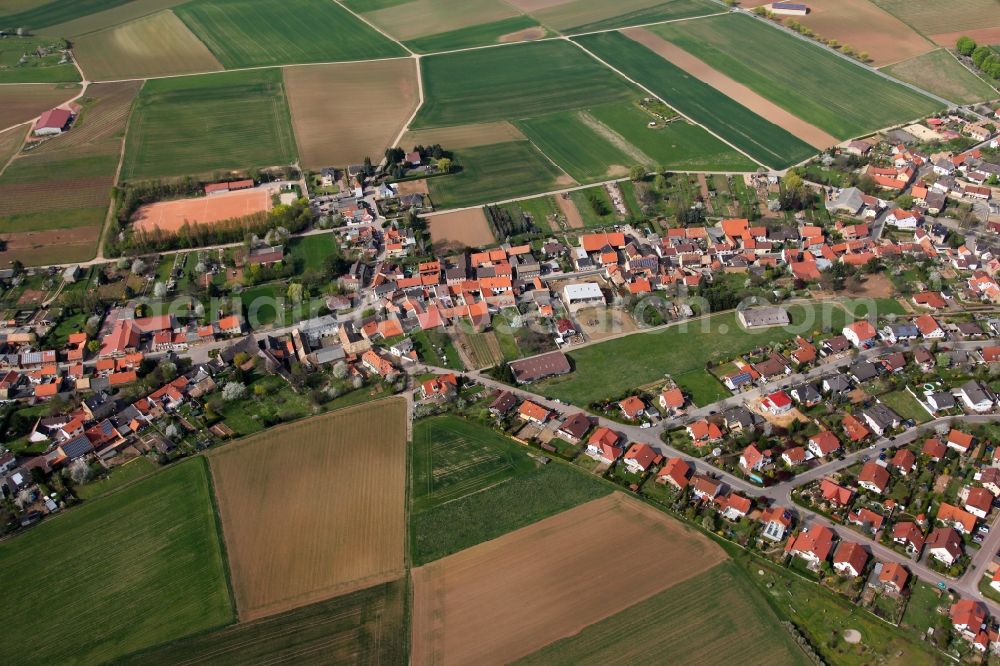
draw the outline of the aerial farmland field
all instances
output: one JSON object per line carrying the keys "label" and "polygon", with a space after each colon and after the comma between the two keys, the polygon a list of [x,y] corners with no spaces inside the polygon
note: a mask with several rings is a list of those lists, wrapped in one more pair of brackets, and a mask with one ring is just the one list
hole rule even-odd
{"label": "aerial farmland field", "polygon": [[459,251],[469,247],[480,247],[490,245],[496,242],[481,206],[462,210],[442,213],[428,218],[428,227],[436,254],[442,254],[452,251]]}
{"label": "aerial farmland field", "polygon": [[174,9],[178,16],[227,68],[237,68],[268,65],[359,60],[407,55],[403,49],[367,25],[335,2],[316,2],[312,0],[286,0],[278,4],[267,0],[195,0]]}
{"label": "aerial farmland field", "polygon": [[332,663],[402,664],[406,662],[406,646],[404,622],[405,585],[403,581],[382,584],[259,620],[236,624],[224,629],[169,643],[161,647],[141,652],[123,660],[124,664],[199,664],[243,666],[247,664],[306,663],[313,660]]}
{"label": "aerial farmland field", "polygon": [[424,510],[470,494],[505,481],[512,477],[535,469],[536,465],[526,454],[524,447],[508,438],[474,423],[449,415],[424,419],[415,423],[411,456],[412,474],[411,488],[414,511]]}
{"label": "aerial farmland field", "polygon": [[513,0],[513,3],[537,18],[545,24],[566,33],[578,33],[702,16],[723,11],[722,7],[706,0],[618,0],[614,2],[603,0],[571,0],[567,2],[553,2],[546,0]]}
{"label": "aerial farmland field", "polygon": [[981,29],[1000,25],[1000,15],[997,4],[994,0],[950,0],[946,3],[929,1],[899,0],[871,0],[877,5],[921,33],[935,39],[935,35]]}
{"label": "aerial farmland field", "polygon": [[295,143],[280,69],[267,69],[152,80],[146,82],[135,105],[128,132],[122,178],[126,180],[203,174],[222,169],[234,169],[287,164],[295,160]]}
{"label": "aerial farmland field", "polygon": [[[518,121],[518,125],[537,146],[579,182],[592,182],[625,176],[632,165],[642,165],[651,170],[660,167],[671,170],[752,171],[758,168],[756,164],[700,127],[681,119],[665,123],[647,113],[634,104],[610,104],[581,111],[569,111]],[[649,128],[649,121],[657,121],[657,127]]]}
{"label": "aerial farmland field", "polygon": [[546,41],[426,57],[422,58],[425,101],[412,124],[413,128],[453,125],[508,119],[517,119],[608,102],[630,100],[638,94],[628,83],[572,45],[561,41]]}
{"label": "aerial farmland field", "polygon": [[671,654],[671,663],[684,664],[714,663],[793,664],[808,664],[805,654],[795,644],[767,603],[732,562],[723,562],[692,578],[679,582],[601,622],[592,624],[573,636],[559,640],[517,662],[522,666],[550,664],[603,664],[615,662],[637,663],[666,654]]}
{"label": "aerial farmland field", "polygon": [[[63,62],[62,48],[65,43],[60,39],[37,37],[16,37],[8,35],[0,41],[0,83],[52,83],[77,82],[81,80],[76,67],[70,62]],[[37,56],[38,49],[48,53],[43,56]],[[24,54],[37,54],[23,60]]]}
{"label": "aerial farmland field", "polygon": [[[729,14],[685,23],[650,26],[647,30],[673,43],[713,68],[720,71],[797,116],[843,140],[932,113],[940,107],[939,103],[906,87],[894,83],[845,59],[775,28],[763,21],[742,15]],[[865,89],[866,104],[858,104],[857,92]],[[770,62],[766,68],[755,65],[763,60]],[[809,62],[808,70],[800,67],[803,62]]]}
{"label": "aerial farmland field", "polygon": [[122,25],[84,35],[74,40],[74,53],[90,80],[105,80],[199,73],[224,69],[222,65],[208,49],[173,12],[167,10],[138,19]]}
{"label": "aerial farmland field", "polygon": [[136,82],[92,84],[80,102],[82,109],[77,122],[70,132],[45,142],[13,160],[0,179],[0,222],[9,248],[2,254],[29,264],[47,261],[71,261],[92,258],[96,252],[96,241],[106,216],[110,202],[110,192],[118,164],[123,131],[130,107],[140,84]]}
{"label": "aerial farmland field", "polygon": [[619,33],[595,34],[573,38],[587,49],[648,88],[670,105],[682,113],[705,126],[764,164],[774,168],[782,168],[801,162],[816,153],[815,149],[785,130],[762,118],[717,90],[693,77],[644,46]]}
{"label": "aerial farmland field", "polygon": [[361,0],[346,3],[353,11],[364,12],[364,17],[394,37],[404,42],[421,38],[511,19],[519,16],[517,10],[502,0],[410,0],[387,3],[384,7]]}
{"label": "aerial farmland field", "polygon": [[[722,549],[703,536],[661,512],[619,492],[569,510],[503,536],[413,570],[413,640],[411,657],[413,664],[507,662],[526,656],[550,643],[573,634],[663,590],[712,568],[727,557]],[[620,558],[627,547],[627,565],[615,568],[613,584],[598,584],[598,578],[586,573],[599,571]]]}
{"label": "aerial farmland field", "polygon": [[447,147],[451,150],[491,144],[522,140],[526,138],[522,132],[509,122],[505,121],[460,125],[430,129],[414,130],[408,130],[401,139],[401,146],[408,149],[418,145],[428,145],[439,144]]}
{"label": "aerial farmland field", "polygon": [[276,428],[216,450],[209,455],[240,620],[252,620],[402,577],[404,560],[407,409],[403,399],[388,399],[342,410]]}
{"label": "aerial farmland field", "polygon": [[284,80],[302,167],[316,169],[327,166],[343,166],[361,163],[367,156],[377,163],[384,151],[396,138],[416,108],[419,100],[416,65],[412,59],[401,59],[373,62],[289,67],[284,69]]}
{"label": "aerial farmland field", "polygon": [[13,84],[0,86],[0,129],[2,129],[34,119],[43,112],[72,98],[79,92],[80,86],[76,84],[65,83],[63,84]]}
{"label": "aerial farmland field", "polygon": [[108,8],[82,15],[52,26],[46,29],[44,33],[65,36],[73,38],[126,23],[185,3],[191,0],[129,0],[123,4],[113,3],[104,3]]}
{"label": "aerial farmland field", "polygon": [[969,104],[998,97],[998,93],[981,79],[964,67],[949,53],[943,49],[938,50],[897,63],[882,70],[898,79],[917,85],[928,91],[960,104]]}
{"label": "aerial farmland field", "polygon": [[540,26],[533,18],[523,15],[519,15],[511,18],[502,19],[498,21],[476,25],[408,40],[405,45],[416,52],[427,53],[494,44],[536,40],[552,34],[545,28]]}
{"label": "aerial farmland field", "polygon": [[35,31],[92,14],[103,10],[112,9],[128,3],[130,0],[76,0],[72,2],[61,2],[50,0],[30,0],[23,2],[6,2],[0,14],[0,25],[9,26],[28,26]]}
{"label": "aerial farmland field", "polygon": [[[234,619],[204,458],[194,458],[47,521],[27,533],[0,544],[0,564],[4,571],[30,571],[33,583],[4,596],[8,632],[0,648],[0,660],[7,664],[105,663],[146,647],[224,626]],[[47,631],[57,633],[60,640],[39,640],[37,626],[43,616]]]}
{"label": "aerial farmland field", "polygon": [[452,208],[512,199],[521,196],[549,191],[574,184],[572,179],[542,155],[534,145],[527,141],[517,141],[463,149],[456,152],[456,159],[462,168],[461,172],[429,179],[430,194],[436,208]]}

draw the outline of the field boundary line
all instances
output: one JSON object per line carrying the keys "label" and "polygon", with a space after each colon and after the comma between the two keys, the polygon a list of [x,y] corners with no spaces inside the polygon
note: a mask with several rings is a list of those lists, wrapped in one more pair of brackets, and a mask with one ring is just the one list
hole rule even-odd
{"label": "field boundary line", "polygon": [[[146,84],[145,80],[137,89],[130,105],[123,132],[119,154],[119,158],[112,185],[117,188],[119,183],[124,163],[127,141],[131,124],[139,98]],[[104,223],[98,238],[98,246],[93,262],[104,261],[104,249],[116,205],[116,198],[112,194]]]}
{"label": "field boundary line", "polygon": [[403,138],[410,130],[410,126],[424,104],[424,88],[422,74],[421,54],[413,54],[410,59],[415,62],[418,97],[417,103],[412,113],[404,123],[402,127],[389,147],[398,147]]}
{"label": "field boundary line", "polygon": [[940,48],[945,51],[945,52],[980,81],[982,81],[994,91],[1000,93],[1000,88],[984,78],[976,71],[971,68],[964,62],[954,54],[953,50],[943,47]]}
{"label": "field boundary line", "polygon": [[[0,176],[2,176],[10,165],[18,156],[26,141],[30,128],[30,126],[11,155],[0,167]],[[12,126],[0,131],[0,134],[15,130],[24,125],[29,125],[34,121],[27,121],[18,125]]]}
{"label": "field boundary line", "polygon": [[772,167],[754,158],[743,150],[720,136],[710,129],[683,113],[650,89],[627,75],[619,69],[607,62],[578,42],[568,37],[563,37],[563,39],[576,46],[595,60],[624,79],[666,105],[690,123],[699,127],[747,158],[754,164],[761,164],[770,171],[776,171]]}
{"label": "field boundary line", "polygon": [[404,43],[388,33],[360,14],[352,10],[339,0],[330,0],[335,4],[339,6],[347,12],[379,33],[388,39],[394,42],[403,48],[408,53],[412,56],[417,54],[404,44]]}

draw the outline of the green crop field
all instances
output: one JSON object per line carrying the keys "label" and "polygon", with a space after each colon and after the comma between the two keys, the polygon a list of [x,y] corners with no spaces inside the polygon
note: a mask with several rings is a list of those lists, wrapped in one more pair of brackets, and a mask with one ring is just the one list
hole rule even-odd
{"label": "green crop field", "polygon": [[412,124],[412,128],[463,124],[506,119],[526,118],[552,112],[633,98],[638,93],[628,83],[572,45],[561,41],[547,41],[425,57],[422,61],[425,101]]}
{"label": "green crop field", "polygon": [[295,143],[280,69],[271,69],[153,80],[145,84],[135,105],[127,138],[122,179],[132,179],[203,174],[222,169],[233,169],[286,164],[295,160]]}
{"label": "green crop field", "polygon": [[482,425],[452,416],[442,416],[422,420],[414,423],[413,446],[411,450],[413,511],[421,511],[469,495],[534,469],[536,465],[527,455],[524,447]]}
{"label": "green crop field", "polygon": [[532,14],[548,25],[565,33],[577,33],[653,23],[657,22],[702,16],[722,11],[721,7],[706,0],[619,0],[612,2],[605,0],[572,0],[569,2],[559,3],[547,8],[534,11]]}
{"label": "green crop field", "polygon": [[[526,15],[520,15],[514,17],[416,38],[403,43],[414,51],[421,53],[428,53],[493,44],[498,43],[499,39],[506,35],[531,28],[539,27],[537,21]],[[549,35],[549,31],[542,28],[539,34],[534,36],[535,39]]]}
{"label": "green crop field", "polygon": [[[198,457],[49,520],[22,535],[0,545],[0,566],[6,572],[30,572],[31,584],[17,586],[17,592],[5,595],[6,631],[0,652],[0,660],[7,664],[104,663],[143,648],[226,625],[234,619],[205,460]],[[43,640],[38,631],[43,624],[47,638]]]}
{"label": "green crop field", "polygon": [[[714,402],[725,390],[705,369],[706,362],[728,360],[755,347],[789,339],[822,328],[841,330],[847,316],[840,308],[818,311],[800,306],[788,307],[792,326],[748,331],[739,326],[734,313],[726,312],[652,332],[630,335],[586,347],[569,353],[575,369],[570,374],[535,384],[536,392],[574,404],[585,406],[592,402],[617,396],[632,388],[656,382],[668,374],[691,393],[695,404],[702,405]],[[807,321],[807,314],[816,316]],[[824,318],[828,325],[820,326]]]}
{"label": "green crop field", "polygon": [[201,664],[242,666],[250,664],[303,663],[314,660],[331,663],[401,664],[406,662],[406,632],[404,628],[404,608],[405,586],[402,580],[379,585],[267,618],[239,624],[217,631],[178,641],[125,658],[120,664]]}
{"label": "green crop field", "polygon": [[611,488],[584,472],[558,462],[551,462],[545,466],[517,476],[508,481],[462,498],[424,511],[410,513],[410,543],[413,566],[418,566],[500,536],[560,512],[609,493]]}
{"label": "green crop field", "polygon": [[886,67],[881,70],[900,80],[914,84],[928,91],[960,104],[969,104],[998,97],[998,93],[984,81],[964,67],[946,49],[939,49]]}
{"label": "green crop field", "polygon": [[815,149],[783,129],[764,119],[717,90],[695,78],[645,47],[619,33],[600,33],[573,39],[598,56],[648,88],[673,107],[706,127],[764,164],[774,168],[784,168],[802,161],[815,154]]}
{"label": "green crop field", "polygon": [[47,2],[31,3],[34,7],[27,7],[21,11],[0,15],[0,25],[5,27],[26,26],[36,32],[44,28],[79,18],[96,12],[114,8],[128,3],[131,0],[74,0],[70,3],[59,0],[51,0]]}
{"label": "green crop field", "polygon": [[672,663],[810,664],[789,634],[779,623],[779,619],[737,566],[727,561],[688,580],[679,583],[570,637],[559,640],[517,662],[522,665],[636,663],[657,661],[670,654]]}
{"label": "green crop field", "polygon": [[431,198],[436,208],[451,208],[508,199],[557,189],[561,178],[566,178],[557,167],[549,161],[528,141],[517,141],[463,149],[456,151],[456,157],[462,168],[460,173],[428,179]]}
{"label": "green crop field", "polygon": [[[615,103],[592,108],[582,111],[565,111],[520,121],[516,124],[540,149],[580,182],[593,182],[626,175],[629,167],[639,164],[651,169],[659,167],[676,171],[725,171],[730,172],[755,171],[756,164],[700,127],[679,118],[665,124],[634,104]],[[654,129],[647,125],[652,121],[658,122]]]}
{"label": "green crop field", "polygon": [[[675,44],[715,69],[722,72],[797,116],[841,139],[845,139],[932,113],[941,107],[939,103],[910,89],[890,81],[848,60],[775,28],[765,22],[743,15],[729,14],[681,24],[668,24],[647,28],[652,32]],[[862,90],[865,103],[859,103],[859,94]]]}
{"label": "green crop field", "polygon": [[628,143],[624,146],[628,153],[599,135],[584,119],[593,117],[590,113],[570,110],[529,119],[515,123],[520,130],[548,156],[581,183],[600,181],[627,175],[629,166],[649,163],[640,149]]}
{"label": "green crop field", "polygon": [[227,68],[236,68],[266,65],[359,60],[407,55],[404,50],[334,2],[317,2],[313,0],[285,0],[279,4],[269,0],[197,0],[176,8],[175,13]]}

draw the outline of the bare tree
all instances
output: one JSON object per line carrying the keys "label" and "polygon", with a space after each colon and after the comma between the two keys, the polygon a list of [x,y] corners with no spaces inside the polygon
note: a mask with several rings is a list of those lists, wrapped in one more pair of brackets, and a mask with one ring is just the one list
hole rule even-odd
{"label": "bare tree", "polygon": [[74,484],[81,485],[90,480],[91,476],[91,471],[89,466],[83,458],[79,458],[72,462],[69,468],[69,475]]}

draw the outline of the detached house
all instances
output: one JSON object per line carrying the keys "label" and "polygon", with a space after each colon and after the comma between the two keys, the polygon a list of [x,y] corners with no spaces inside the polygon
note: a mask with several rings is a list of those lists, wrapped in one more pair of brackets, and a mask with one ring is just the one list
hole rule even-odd
{"label": "detached house", "polygon": [[721,492],[721,483],[710,477],[703,475],[694,475],[691,479],[690,483],[694,496],[701,500],[712,501]]}
{"label": "detached house", "polygon": [[860,349],[868,348],[874,344],[877,337],[877,332],[873,325],[864,319],[851,324],[843,329],[842,333],[852,345]]}
{"label": "detached house", "polygon": [[611,464],[623,455],[623,451],[618,445],[620,437],[608,428],[603,426],[594,431],[589,439],[586,454],[590,457],[605,464]]}
{"label": "detached house", "polygon": [[937,513],[936,520],[944,525],[952,527],[961,533],[970,534],[975,530],[977,520],[974,515],[956,506],[942,502]]}
{"label": "detached house", "polygon": [[948,435],[947,442],[947,448],[953,449],[957,451],[961,454],[966,454],[970,450],[974,443],[974,439],[972,435],[952,428]]}
{"label": "detached house", "polygon": [[692,469],[682,458],[670,458],[657,475],[656,482],[663,484],[669,484],[673,486],[678,490],[683,490],[689,485],[689,479]]}
{"label": "detached house", "polygon": [[518,410],[518,414],[521,419],[539,424],[544,424],[551,417],[551,412],[545,408],[529,400],[525,400],[521,404]]}
{"label": "detached house", "polygon": [[774,506],[764,511],[761,515],[760,521],[763,525],[762,536],[771,541],[780,542],[792,524],[792,517],[790,512],[782,507],[778,506]]}
{"label": "detached house", "polygon": [[823,499],[835,506],[842,507],[848,506],[851,502],[853,495],[853,491],[827,479],[823,479],[820,485],[820,489]]}
{"label": "detached house", "polygon": [[938,439],[934,438],[930,438],[925,441],[920,454],[927,456],[932,461],[937,462],[944,458],[947,452],[948,447]]}
{"label": "detached house", "polygon": [[649,470],[652,466],[660,463],[663,457],[647,444],[643,443],[633,443],[623,457],[624,463],[628,470],[633,473],[640,474]]}
{"label": "detached house", "polygon": [[897,595],[903,591],[908,580],[909,574],[905,567],[900,564],[894,562],[890,562],[883,565],[882,571],[879,575],[878,582],[887,593]]}
{"label": "detached house", "polygon": [[833,568],[842,575],[847,575],[853,577],[857,577],[862,574],[869,557],[867,552],[861,544],[855,542],[843,541],[838,545],[833,557]]}
{"label": "detached house", "polygon": [[894,524],[892,538],[894,543],[901,544],[905,546],[908,553],[912,555],[918,555],[923,548],[925,543],[925,538],[919,527],[914,522],[902,522]]}
{"label": "detached house", "polygon": [[994,408],[995,396],[987,387],[977,380],[971,380],[962,385],[957,394],[967,409],[979,413],[983,413],[990,412]]}
{"label": "detached house", "polygon": [[988,611],[984,603],[971,599],[961,599],[950,607],[949,615],[954,629],[968,640],[974,639],[985,628],[988,617]]}
{"label": "detached house", "polygon": [[827,560],[833,547],[836,536],[833,531],[823,525],[813,525],[813,526],[799,534],[791,545],[789,551],[792,555],[800,557],[813,565],[817,565]]}
{"label": "detached house", "polygon": [[619,402],[618,405],[625,417],[630,420],[634,420],[637,419],[643,415],[645,411],[645,405],[642,399],[636,396],[631,396]]}
{"label": "detached house", "polygon": [[821,458],[840,450],[841,445],[837,437],[830,431],[823,431],[810,437],[807,443],[808,450],[816,456]]}
{"label": "detached house", "polygon": [[885,468],[873,461],[869,461],[863,465],[859,474],[858,481],[858,485],[874,493],[882,494],[888,486],[890,476],[888,472]]}
{"label": "detached house", "polygon": [[717,441],[721,440],[723,435],[720,429],[715,424],[703,419],[689,424],[686,429],[689,435],[696,446],[702,446]]}
{"label": "detached house", "polygon": [[985,519],[991,510],[994,498],[993,494],[985,488],[981,487],[968,488],[964,502],[964,507],[966,511],[980,519]]}
{"label": "detached house", "polygon": [[745,448],[739,460],[739,464],[742,470],[747,473],[759,470],[767,465],[771,464],[771,454],[770,450],[760,451],[753,443]]}
{"label": "detached house", "polygon": [[962,556],[962,539],[958,532],[950,527],[940,527],[933,530],[926,541],[926,546],[930,555],[948,566],[952,565]]}
{"label": "detached house", "polygon": [[945,333],[933,316],[929,314],[924,314],[919,316],[914,320],[914,324],[918,329],[922,337],[926,339],[944,339]]}
{"label": "detached house", "polygon": [[876,404],[862,412],[862,416],[869,427],[880,437],[890,430],[899,427],[901,423],[901,417],[888,407],[882,404]]}

